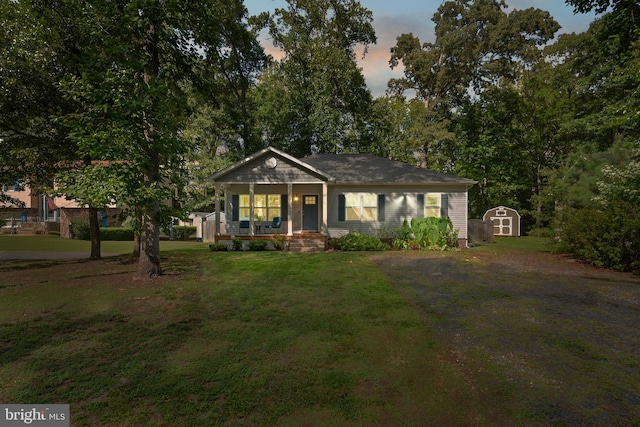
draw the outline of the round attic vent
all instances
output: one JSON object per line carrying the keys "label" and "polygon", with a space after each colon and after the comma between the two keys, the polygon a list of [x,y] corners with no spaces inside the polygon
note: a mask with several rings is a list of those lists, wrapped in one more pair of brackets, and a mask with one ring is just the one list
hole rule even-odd
{"label": "round attic vent", "polygon": [[277,166],[277,162],[276,158],[272,157],[270,157],[265,160],[265,166],[268,168],[272,169],[276,167]]}

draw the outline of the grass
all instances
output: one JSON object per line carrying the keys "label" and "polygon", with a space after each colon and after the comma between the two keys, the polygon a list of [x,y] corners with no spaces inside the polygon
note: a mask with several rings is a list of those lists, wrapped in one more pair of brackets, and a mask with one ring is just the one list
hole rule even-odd
{"label": "grass", "polygon": [[[469,379],[467,367],[449,359],[449,351],[425,325],[420,315],[387,281],[365,254],[292,254],[279,252],[209,253],[206,249],[189,248],[164,254],[164,268],[168,275],[155,282],[137,282],[131,279],[132,265],[118,261],[57,264],[29,272],[0,270],[2,307],[0,311],[0,401],[8,403],[55,402],[71,404],[72,425],[379,425],[419,424],[429,419],[439,425],[493,423],[509,413],[510,394],[502,387],[497,387],[503,403],[486,407],[477,383]],[[469,411],[459,411],[459,401],[465,401]]]}
{"label": "grass", "polygon": [[[90,241],[67,239],[52,235],[44,236],[4,235],[0,235],[0,251],[43,251],[66,252],[90,252]],[[123,254],[132,252],[133,248],[133,242],[111,241],[104,241],[100,243],[102,253]],[[204,244],[191,241],[163,241],[160,242],[161,250],[170,250],[196,248],[202,248]]]}
{"label": "grass", "polygon": [[552,248],[550,240],[546,238],[536,237],[494,237],[494,244],[477,244],[478,249],[485,251],[490,251],[496,253],[507,253],[517,251],[532,253],[539,252],[551,252]]}
{"label": "grass", "polygon": [[[570,418],[576,413],[603,417],[611,401],[628,399],[627,413],[640,414],[633,402],[638,363],[633,335],[622,346],[605,320],[599,323],[560,288],[550,287],[552,299],[542,300],[535,292],[537,275],[497,274],[486,262],[498,251],[523,253],[540,243],[521,239],[500,239],[493,245],[476,249],[484,260],[464,261],[477,252],[423,253],[398,253],[389,262],[404,263],[395,275],[385,276],[379,254],[349,253],[296,254],[281,252],[209,252],[206,243],[163,242],[162,261],[166,275],[154,281],[133,279],[134,265],[121,256],[96,261],[46,263],[23,270],[0,267],[0,403],[70,403],[73,426],[200,425],[204,426],[449,425],[569,425],[577,419],[589,425],[588,418]],[[598,301],[598,320],[614,313],[614,307]],[[39,237],[22,247],[46,247],[49,237]],[[62,241],[60,248],[75,247],[76,241]],[[465,268],[457,276],[449,269],[457,265]],[[636,323],[626,316],[630,335]],[[538,381],[522,386],[521,377]],[[433,266],[430,275],[424,273],[426,264]],[[571,322],[557,315],[569,312]],[[535,355],[524,360],[524,349]],[[0,239],[0,246],[16,236]],[[576,276],[576,287],[586,279]],[[607,418],[590,418],[595,424]],[[597,340],[606,337],[606,346]]]}

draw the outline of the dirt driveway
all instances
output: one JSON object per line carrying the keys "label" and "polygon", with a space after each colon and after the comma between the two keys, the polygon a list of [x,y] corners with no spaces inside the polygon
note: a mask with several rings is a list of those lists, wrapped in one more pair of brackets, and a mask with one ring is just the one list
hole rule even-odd
{"label": "dirt driveway", "polygon": [[462,364],[484,360],[489,368],[497,372],[522,404],[522,420],[535,420],[540,425],[595,426],[640,426],[640,277],[589,267],[567,257],[543,253],[523,253],[498,254],[477,248],[451,254],[423,253],[387,253],[374,256],[375,262],[400,291],[420,310],[429,326],[439,335],[443,344],[451,347],[450,355]]}

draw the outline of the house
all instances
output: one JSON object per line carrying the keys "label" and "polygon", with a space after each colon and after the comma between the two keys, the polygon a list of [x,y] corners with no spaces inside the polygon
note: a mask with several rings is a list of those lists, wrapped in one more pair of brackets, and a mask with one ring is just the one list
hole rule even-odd
{"label": "house", "polygon": [[[19,202],[23,206],[19,207],[0,204],[0,218],[4,219],[11,227],[26,232],[35,232],[46,233],[50,231],[58,231],[62,237],[71,238],[71,232],[69,226],[71,220],[76,217],[88,213],[87,209],[80,205],[76,201],[62,196],[52,197],[45,194],[39,194],[31,189],[28,183],[22,185],[17,184],[2,184],[2,190],[4,194]],[[121,209],[114,205],[110,205],[100,213],[100,223],[102,227],[113,226],[118,226]]]}
{"label": "house", "polygon": [[489,222],[493,224],[493,232],[494,236],[504,236],[517,237],[521,235],[521,231],[520,227],[521,221],[521,216],[515,209],[503,206],[500,206],[493,208],[486,211],[483,217],[484,221]]}
{"label": "house", "polygon": [[[228,234],[222,234],[220,215],[215,216],[215,241],[228,241],[234,236],[246,235],[247,240],[270,232],[287,236],[290,240],[301,235],[315,235],[326,239],[343,235],[352,230],[373,234],[382,229],[390,230],[401,227],[404,221],[427,216],[449,216],[455,229],[459,229],[459,244],[466,245],[467,233],[468,189],[476,183],[472,180],[428,170],[368,154],[316,154],[299,159],[272,147],[268,147],[210,176],[217,193],[215,212],[227,212],[224,226]],[[273,224],[274,218],[280,218],[279,229],[264,228]],[[223,207],[221,195],[225,194]]]}

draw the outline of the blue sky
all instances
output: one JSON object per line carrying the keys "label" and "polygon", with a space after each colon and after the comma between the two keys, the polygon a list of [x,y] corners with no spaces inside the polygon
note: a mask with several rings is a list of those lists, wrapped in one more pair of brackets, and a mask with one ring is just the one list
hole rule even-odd
{"label": "blue sky", "polygon": [[[360,0],[361,4],[372,11],[374,19],[373,23],[378,40],[377,44],[369,47],[369,51],[364,59],[359,58],[359,64],[370,88],[374,97],[384,95],[388,79],[402,77],[401,69],[391,70],[388,64],[390,48],[395,45],[395,40],[399,35],[410,32],[419,37],[421,41],[434,41],[433,26],[431,19],[442,1],[438,0]],[[561,0],[507,0],[510,9],[524,9],[532,7],[549,11],[562,27],[558,34],[585,31],[595,18],[595,14],[573,14],[573,8]],[[280,8],[286,7],[286,0],[245,0],[245,5],[251,15]],[[277,51],[268,40],[263,40],[263,47],[275,57],[278,57]]]}

